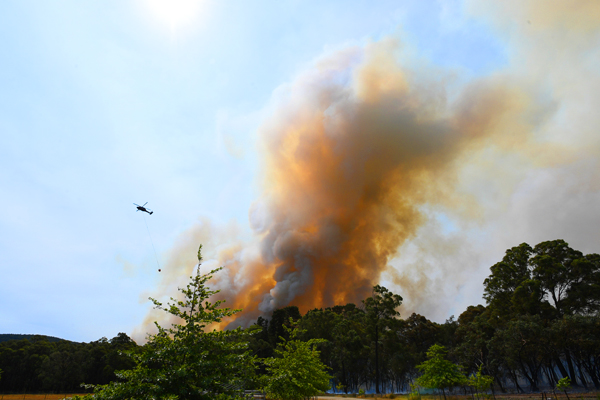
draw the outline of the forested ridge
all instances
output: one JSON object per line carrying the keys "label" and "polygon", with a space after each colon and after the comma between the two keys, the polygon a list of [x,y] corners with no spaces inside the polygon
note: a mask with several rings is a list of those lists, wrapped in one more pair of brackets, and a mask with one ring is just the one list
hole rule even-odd
{"label": "forested ridge", "polygon": [[129,357],[121,353],[127,350],[133,350],[139,346],[124,333],[120,333],[115,337],[109,340],[104,338],[88,343],[81,343],[64,340],[50,341],[46,336],[34,335],[30,338],[18,340],[11,340],[0,343],[0,369],[2,373],[0,380],[0,391],[4,393],[23,392],[54,392],[58,393],[75,392],[82,392],[81,383],[104,384],[116,379],[113,371],[131,368],[133,364]]}
{"label": "forested ridge", "polygon": [[[573,385],[582,389],[600,389],[600,254],[582,254],[562,240],[542,242],[534,247],[525,243],[507,250],[503,259],[491,267],[489,277],[483,282],[485,305],[470,306],[456,320],[453,316],[443,323],[436,323],[419,314],[400,316],[398,310],[403,298],[381,286],[374,286],[372,295],[358,304],[349,304],[311,310],[302,316],[295,305],[275,310],[270,318],[259,317],[255,324],[256,333],[250,336],[249,350],[258,358],[258,374],[265,374],[265,365],[259,360],[273,357],[283,338],[288,339],[290,319],[297,322],[303,340],[326,339],[320,346],[320,358],[329,369],[335,391],[357,392],[360,387],[382,392],[407,391],[422,373],[418,366],[426,360],[426,352],[435,344],[446,347],[448,360],[460,366],[464,375],[472,375],[479,370],[494,378],[494,390],[523,392],[544,390],[550,386],[554,387],[560,378],[569,377]],[[114,370],[131,368],[131,360],[121,352],[143,349],[121,332],[117,337],[88,343],[50,342],[44,339],[16,340],[0,343],[0,392],[45,391],[78,391],[80,383],[102,384],[115,379]]]}
{"label": "forested ridge", "polygon": [[13,340],[29,339],[30,340],[46,340],[51,342],[62,341],[66,339],[63,339],[51,336],[31,334],[0,334],[0,343],[3,342]]}

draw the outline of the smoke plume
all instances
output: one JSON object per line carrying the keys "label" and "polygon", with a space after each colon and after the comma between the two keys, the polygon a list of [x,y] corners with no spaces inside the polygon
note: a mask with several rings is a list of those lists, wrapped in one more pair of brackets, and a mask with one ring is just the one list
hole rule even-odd
{"label": "smoke plume", "polygon": [[[585,252],[598,238],[598,231],[576,214],[586,212],[588,220],[599,222],[598,200],[598,118],[580,110],[598,110],[599,74],[589,67],[599,61],[597,12],[584,13],[585,26],[576,29],[569,10],[543,2],[544,13],[536,19],[533,3],[513,4],[523,22],[521,28],[509,27],[512,14],[473,5],[469,11],[479,18],[488,18],[513,49],[510,66],[482,79],[460,80],[451,72],[407,60],[398,41],[390,38],[361,47],[348,48],[319,60],[313,68],[274,92],[270,116],[259,129],[261,165],[260,195],[249,211],[250,224],[255,236],[252,242],[238,242],[232,228],[225,234],[204,221],[191,229],[171,255],[162,289],[165,293],[190,275],[196,246],[202,242],[207,252],[203,271],[223,265],[213,284],[229,307],[244,309],[234,325],[244,324],[281,306],[296,305],[304,312],[310,309],[360,301],[370,295],[372,286],[384,282],[405,298],[405,310],[442,315],[453,309],[443,297],[448,297],[461,306],[476,303],[483,277],[505,249],[519,243],[564,238]],[[592,237],[582,235],[568,218],[554,217],[563,204]],[[567,40],[552,41],[557,31],[570,35]],[[588,58],[565,69],[569,60],[581,60],[584,52]],[[579,201],[571,199],[579,192]]]}

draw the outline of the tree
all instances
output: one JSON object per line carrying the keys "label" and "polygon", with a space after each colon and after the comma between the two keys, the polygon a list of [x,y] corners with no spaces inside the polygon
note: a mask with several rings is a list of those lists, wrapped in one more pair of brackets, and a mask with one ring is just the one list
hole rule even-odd
{"label": "tree", "polygon": [[311,339],[307,341],[301,341],[297,337],[304,332],[297,328],[295,322],[290,318],[290,324],[293,328],[282,325],[289,335],[289,340],[282,337],[282,347],[274,350],[279,357],[265,360],[266,368],[269,374],[263,378],[265,384],[264,389],[268,396],[281,400],[299,400],[316,395],[330,389],[329,382],[331,378],[325,371],[327,367],[320,361],[319,352],[316,348],[317,344],[326,342],[322,339]]}
{"label": "tree", "polygon": [[402,296],[394,294],[384,287],[379,285],[373,287],[373,295],[363,301],[365,309],[367,320],[374,334],[375,360],[376,382],[376,393],[380,394],[379,385],[380,381],[379,352],[380,330],[385,328],[391,319],[394,319],[401,314],[396,310],[402,303]]}
{"label": "tree", "polygon": [[512,315],[514,312],[510,306],[514,304],[513,299],[515,291],[519,291],[524,297],[525,291],[524,283],[531,279],[531,269],[529,263],[533,249],[526,242],[507,250],[505,255],[501,262],[494,265],[490,268],[491,272],[490,276],[484,280],[484,297],[493,312],[503,318]]}
{"label": "tree", "polygon": [[[340,318],[331,333],[331,345],[333,373],[337,388],[340,389],[338,382],[343,386],[343,390],[347,393],[350,391],[354,392],[358,391],[361,382],[365,381],[365,370],[369,357],[369,348],[366,341],[366,327],[364,323],[364,312],[356,307],[353,303],[345,305],[339,313]],[[343,306],[337,306],[331,309],[337,313],[335,310]]]}
{"label": "tree", "polygon": [[573,359],[577,365],[581,382],[585,384],[585,373],[592,381],[597,391],[600,390],[600,363],[597,362],[600,360],[600,316],[593,316],[576,315],[572,316],[566,316],[559,320],[553,322],[552,329],[555,343],[561,343],[559,350],[568,350]]}
{"label": "tree", "polygon": [[543,366],[548,363],[551,353],[547,350],[551,348],[550,335],[544,325],[544,321],[537,315],[525,315],[510,321],[502,329],[498,329],[488,344],[490,352],[500,359],[502,364],[511,374],[511,378],[519,391],[518,376],[525,378],[529,383],[531,391],[538,391]]}
{"label": "tree", "polygon": [[[491,275],[484,282],[484,297],[487,302],[490,315],[489,323],[497,329],[503,329],[512,321],[525,320],[527,316],[540,316],[543,328],[562,318],[577,315],[596,315],[600,310],[600,255],[594,254],[584,255],[579,251],[573,249],[562,239],[538,243],[534,248],[525,243],[508,250],[502,261],[491,267]],[[569,376],[573,385],[578,383],[573,356],[563,340],[554,344],[551,358],[542,362],[554,381],[554,365],[564,377]],[[534,370],[531,374],[538,371],[537,361],[532,364]],[[536,381],[539,377],[532,375],[527,380]],[[526,368],[520,367],[521,371],[527,376]],[[585,378],[580,375],[581,383],[585,385]],[[567,368],[562,364],[565,360]],[[537,385],[533,382],[532,387]]]}
{"label": "tree", "polygon": [[416,367],[423,373],[417,380],[417,384],[423,387],[428,388],[441,390],[446,399],[445,389],[464,384],[468,381],[461,372],[459,366],[445,359],[446,353],[445,347],[435,343],[427,352],[427,360]]}
{"label": "tree", "polygon": [[569,398],[567,391],[567,390],[571,388],[571,382],[569,378],[570,377],[565,377],[561,379],[560,379],[556,385],[556,389],[564,391],[564,392],[567,397],[568,400]]}
{"label": "tree", "polygon": [[478,399],[480,398],[480,394],[490,389],[494,379],[490,376],[483,374],[482,370],[483,366],[479,364],[478,370],[468,378],[467,384],[474,389]]}
{"label": "tree", "polygon": [[489,321],[490,314],[488,308],[478,304],[478,306],[470,306],[458,318],[459,326],[456,333],[458,343],[452,351],[452,354],[463,367],[468,374],[475,374],[480,368],[488,374],[492,376],[503,392],[504,390],[502,385],[503,381],[504,371],[502,367],[504,358],[490,353],[489,345],[496,332],[496,330]]}
{"label": "tree", "polygon": [[533,267],[533,275],[541,284],[559,315],[580,313],[585,314],[597,311],[600,300],[600,296],[598,292],[600,281],[600,257],[596,254],[584,255],[579,251],[573,249],[563,240],[555,240],[540,243],[534,247],[534,256],[531,261]]}
{"label": "tree", "polygon": [[600,305],[600,255],[594,254],[584,255],[579,251],[573,249],[562,239],[538,243],[534,248],[525,243],[509,249],[502,261],[491,267],[491,274],[484,282],[484,298],[497,314],[504,317],[526,314],[539,314],[546,319],[555,319],[566,315],[581,314],[585,315],[598,312]]}
{"label": "tree", "polygon": [[[247,338],[251,333],[240,328],[227,331],[208,330],[211,324],[221,322],[223,318],[230,316],[239,311],[220,307],[222,300],[211,304],[207,299],[218,292],[207,289],[206,283],[220,268],[203,275],[199,273],[200,262],[186,289],[179,289],[184,299],[178,300],[172,298],[165,308],[159,301],[151,298],[156,308],[161,309],[181,321],[166,329],[155,323],[159,333],[149,336],[148,342],[139,353],[130,353],[135,363],[134,369],[115,372],[121,381],[108,384],[95,386],[94,400],[149,399],[187,399],[194,400],[243,398],[239,391],[254,372],[253,358],[247,350]],[[197,257],[201,261],[200,249]]]}
{"label": "tree", "polygon": [[290,318],[296,321],[300,319],[301,315],[297,306],[288,306],[283,308],[274,310],[268,325],[268,333],[269,341],[274,349],[279,342],[281,337],[288,339],[288,331],[284,329]]}

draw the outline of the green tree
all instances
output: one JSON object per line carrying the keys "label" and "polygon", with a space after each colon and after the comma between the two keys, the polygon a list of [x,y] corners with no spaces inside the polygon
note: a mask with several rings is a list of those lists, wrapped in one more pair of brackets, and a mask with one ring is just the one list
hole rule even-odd
{"label": "green tree", "polygon": [[556,385],[556,389],[564,391],[564,392],[567,397],[568,400],[569,398],[567,391],[568,390],[571,388],[571,382],[569,377],[565,377],[561,379],[560,379]]}
{"label": "green tree", "polygon": [[320,360],[319,352],[315,346],[326,341],[322,339],[311,339],[305,342],[297,338],[304,332],[298,328],[291,318],[290,323],[293,328],[282,325],[289,335],[289,340],[282,337],[282,346],[274,351],[279,357],[265,360],[266,368],[269,374],[263,377],[264,387],[267,396],[281,400],[299,400],[316,395],[330,389],[329,382],[331,378],[326,372],[326,367]]}
{"label": "green tree", "polygon": [[468,378],[467,385],[474,389],[478,399],[480,398],[480,394],[489,390],[493,382],[493,377],[486,375],[484,375],[482,371],[483,367],[482,365],[479,365],[477,372],[474,373]]}
{"label": "green tree", "polygon": [[581,314],[585,315],[597,312],[600,306],[600,254],[585,254],[573,249],[562,239],[538,243],[534,248],[525,243],[507,250],[503,260],[491,267],[491,274],[484,282],[484,297],[488,303],[499,315],[511,317],[517,314],[539,314],[546,319],[555,319],[566,315]]}
{"label": "green tree", "polygon": [[519,390],[517,375],[525,378],[529,383],[531,391],[538,391],[540,378],[543,367],[548,361],[552,354],[547,350],[551,348],[550,335],[544,324],[543,320],[537,315],[524,315],[516,319],[509,321],[503,329],[498,329],[488,344],[490,351],[496,357],[500,358],[503,366],[511,372],[511,378]]}
{"label": "green tree", "polygon": [[586,315],[576,315],[572,316],[566,316],[561,319],[553,322],[552,331],[554,337],[554,341],[562,344],[562,349],[568,350],[570,354],[576,362],[579,368],[579,376],[581,381],[585,383],[584,376],[585,371],[595,386],[596,390],[600,390],[600,366],[596,360],[600,360],[600,316]]}
{"label": "green tree", "polygon": [[[490,316],[489,323],[497,329],[504,329],[512,321],[524,320],[528,316],[540,316],[543,329],[564,317],[579,315],[596,315],[600,310],[600,254],[585,254],[573,249],[562,239],[538,243],[534,248],[525,243],[507,250],[506,254],[502,261],[491,267],[491,275],[484,282],[484,297],[487,302]],[[575,363],[578,362],[564,340],[554,342],[551,348],[551,357],[542,361],[551,376],[556,366],[563,377],[569,376],[573,385],[578,385]],[[529,381],[537,381],[537,376],[530,376]],[[585,385],[585,377],[580,375],[581,383]],[[522,373],[527,375],[526,368],[520,367]],[[538,361],[531,365],[537,370]],[[513,379],[516,375],[513,371],[509,371]],[[566,369],[563,363],[563,359],[566,363]]]}
{"label": "green tree", "polygon": [[[165,308],[158,300],[151,299],[157,308],[165,311],[182,322],[172,324],[171,328],[165,329],[155,322],[159,333],[149,336],[148,343],[138,352],[130,353],[135,363],[134,369],[115,372],[121,381],[108,384],[95,386],[94,400],[134,399],[138,400],[163,399],[188,399],[193,400],[242,398],[240,391],[254,371],[253,358],[247,350],[247,339],[251,332],[238,329],[226,331],[209,330],[211,324],[217,323],[239,311],[220,307],[222,300],[211,304],[207,299],[218,292],[207,289],[206,283],[220,268],[201,276],[199,270],[199,263],[195,275],[190,277],[191,281],[185,289],[178,289],[182,294],[182,300],[171,299]],[[199,250],[199,262],[202,256]]]}
{"label": "green tree", "polygon": [[376,393],[380,393],[379,385],[380,381],[380,362],[379,357],[380,335],[382,329],[386,329],[392,319],[394,319],[401,314],[396,310],[402,303],[403,299],[400,295],[394,294],[384,287],[379,285],[373,287],[373,295],[363,301],[367,320],[374,335],[375,365],[375,373]]}
{"label": "green tree", "polygon": [[295,321],[300,320],[301,315],[297,306],[288,306],[283,308],[274,310],[268,325],[268,336],[272,347],[275,348],[280,341],[281,336],[288,340],[288,332],[285,328],[291,318]]}
{"label": "green tree", "polygon": [[[498,320],[502,320],[513,315],[514,311],[511,306],[516,304],[520,306],[522,303],[512,301],[516,292],[520,293],[520,297],[524,297],[529,290],[527,282],[531,279],[531,267],[529,261],[534,250],[526,242],[520,245],[507,250],[501,262],[497,263],[490,268],[491,272],[490,276],[484,280],[484,297],[493,313],[499,317]],[[534,300],[541,301],[541,293]],[[530,297],[535,297],[535,294],[531,294]],[[531,304],[530,300],[527,304]]]}
{"label": "green tree", "polygon": [[332,342],[331,344],[333,373],[337,386],[337,382],[341,383],[346,393],[349,391],[355,392],[358,390],[360,383],[364,381],[365,371],[365,366],[368,362],[370,350],[366,339],[366,327],[364,323],[364,312],[351,303],[344,306],[337,306],[332,309],[337,313],[339,312],[340,318],[331,333]]}
{"label": "green tree", "polygon": [[460,385],[467,384],[467,378],[462,374],[459,366],[445,359],[447,351],[443,345],[434,344],[427,352],[427,360],[416,367],[423,373],[417,380],[417,384],[421,387],[441,390],[446,399],[445,389]]}

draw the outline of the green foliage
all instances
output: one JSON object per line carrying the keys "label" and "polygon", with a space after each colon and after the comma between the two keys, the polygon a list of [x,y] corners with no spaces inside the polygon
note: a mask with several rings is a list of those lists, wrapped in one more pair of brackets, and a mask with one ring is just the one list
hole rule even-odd
{"label": "green foliage", "polygon": [[560,390],[565,391],[565,392],[571,388],[571,381],[569,377],[568,376],[559,380],[556,385],[556,389]]}
{"label": "green foliage", "polygon": [[416,381],[418,385],[427,388],[442,390],[445,398],[445,389],[464,384],[468,381],[461,372],[459,366],[445,359],[446,353],[445,347],[436,344],[431,346],[427,353],[427,360],[416,367],[423,373]]}
{"label": "green foliage", "polygon": [[67,341],[67,340],[51,336],[44,335],[28,334],[0,334],[0,343],[8,341],[27,339],[33,341],[42,341],[40,340],[51,342]]}
{"label": "green foliage", "polygon": [[268,325],[268,339],[272,346],[275,347],[281,342],[281,338],[289,339],[288,332],[285,328],[291,318],[295,321],[299,320],[301,317],[298,307],[294,306],[288,306],[283,308],[274,310]]}
{"label": "green foliage", "polygon": [[327,367],[320,361],[316,345],[326,341],[322,339],[311,339],[307,341],[301,341],[297,337],[304,332],[297,328],[295,322],[290,318],[292,328],[282,325],[289,335],[289,341],[282,337],[282,346],[274,351],[279,357],[265,360],[266,369],[269,374],[263,377],[264,389],[268,397],[283,400],[301,400],[307,397],[311,397],[330,389],[329,382],[331,378],[325,371]]}
{"label": "green foliage", "polygon": [[475,391],[478,399],[479,399],[480,394],[489,390],[493,382],[493,377],[486,375],[484,375],[482,371],[483,367],[484,366],[480,365],[477,372],[473,374],[469,377],[467,381],[467,385],[472,387]]}
{"label": "green foliage", "polygon": [[600,305],[600,256],[596,254],[583,255],[580,251],[572,249],[563,239],[538,243],[534,248],[525,243],[507,250],[504,259],[490,268],[492,273],[484,282],[484,297],[495,313],[503,317],[511,317],[522,314],[538,314],[547,319],[576,314],[593,314]]}
{"label": "green foliage", "polygon": [[206,283],[220,268],[201,276],[198,269],[185,289],[179,289],[184,299],[178,300],[172,298],[166,307],[156,300],[151,298],[156,308],[163,310],[183,323],[173,323],[171,328],[165,329],[157,323],[158,333],[150,336],[148,342],[140,353],[130,353],[135,363],[134,369],[116,372],[121,381],[95,386],[95,400],[139,399],[187,399],[192,400],[241,398],[239,391],[253,374],[253,359],[247,351],[247,338],[250,332],[239,329],[227,331],[207,331],[211,324],[221,322],[223,318],[230,316],[239,311],[220,307],[222,300],[211,304],[207,299],[218,292],[207,289]]}
{"label": "green foliage", "polygon": [[409,394],[408,397],[409,400],[421,400],[421,394],[420,394],[418,385],[412,384],[411,382],[410,386],[410,390],[411,389]]}
{"label": "green foliage", "polygon": [[[285,329],[291,316],[303,331],[295,340],[326,339],[319,346],[321,363],[329,367],[336,388],[355,394],[361,385],[400,388],[419,375],[417,366],[425,361],[428,349],[436,343],[449,349],[448,359],[460,364],[472,379],[484,372],[495,379],[494,384],[499,390],[536,391],[548,371],[556,371],[559,377],[570,377],[573,386],[579,386],[578,378],[583,375],[591,386],[600,387],[600,291],[600,254],[584,254],[572,249],[562,239],[540,243],[534,247],[525,243],[507,250],[502,260],[494,265],[484,284],[487,305],[470,306],[455,322],[452,318],[440,325],[416,313],[401,320],[395,307],[402,299],[379,285],[360,307],[352,303],[308,311],[303,317],[293,304],[274,311],[270,319],[259,317],[255,327],[258,332],[249,337],[251,353],[263,360],[273,357],[282,337],[289,340]],[[20,339],[0,342],[0,392],[75,392],[82,381],[95,385],[101,385],[117,379],[114,371],[136,369],[140,359],[157,378],[170,382],[164,375],[168,370],[192,377],[192,368],[182,372],[173,367],[182,363],[178,350],[183,354],[186,346],[182,332],[178,337],[163,329],[164,337],[157,337],[142,349],[123,333],[110,340],[104,338],[87,344],[64,341],[50,342],[48,338],[37,335],[8,335]],[[225,339],[240,346],[233,354],[244,354],[245,331]],[[141,355],[125,357],[119,353],[136,350]],[[259,374],[266,374],[266,367],[261,362]],[[170,362],[166,361],[168,352],[176,354]],[[211,357],[219,353],[214,346],[209,352]],[[160,354],[151,348],[161,347]],[[144,357],[151,357],[153,361],[144,361]],[[253,381],[249,388],[258,388]],[[520,387],[525,380],[527,387]]]}
{"label": "green foliage", "polygon": [[360,387],[358,394],[362,396],[363,395],[365,395],[365,390],[361,388]]}
{"label": "green foliage", "polygon": [[556,389],[564,391],[564,392],[567,397],[568,400],[569,398],[567,391],[571,388],[571,381],[569,377],[568,376],[559,380],[556,385]]}
{"label": "green foliage", "polygon": [[0,392],[74,392],[81,391],[80,383],[85,382],[93,384],[105,384],[116,378],[113,370],[131,368],[133,365],[127,356],[120,354],[122,350],[133,349],[139,347],[126,335],[120,332],[119,336],[126,339],[128,343],[116,343],[105,338],[88,343],[80,343],[63,340],[52,340],[45,336],[37,335],[29,335],[23,339],[0,342],[0,368],[4,371],[0,386]]}
{"label": "green foliage", "polygon": [[380,393],[379,387],[380,379],[380,362],[379,358],[380,337],[380,333],[388,327],[396,317],[401,314],[396,310],[402,303],[403,300],[401,296],[391,292],[383,286],[377,285],[373,287],[373,295],[363,301],[368,324],[370,325],[372,337],[372,342],[374,346],[375,362],[375,379],[376,393]]}

